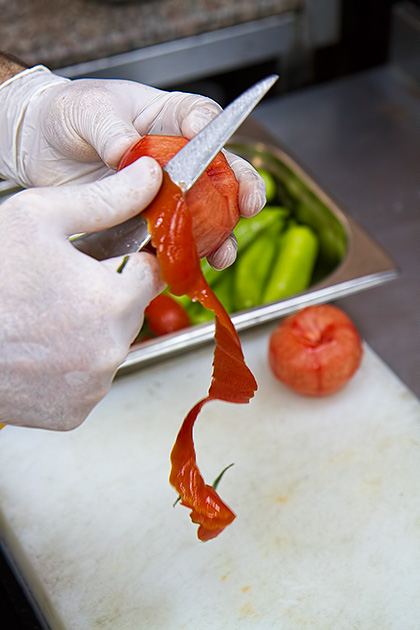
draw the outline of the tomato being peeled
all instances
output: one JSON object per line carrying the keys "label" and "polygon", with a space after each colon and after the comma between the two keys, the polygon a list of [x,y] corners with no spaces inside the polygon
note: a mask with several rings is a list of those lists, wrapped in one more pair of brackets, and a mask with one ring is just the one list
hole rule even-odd
{"label": "tomato being peeled", "polygon": [[191,324],[190,319],[185,309],[174,299],[169,295],[162,293],[153,299],[145,310],[145,314],[148,326],[151,332],[157,336],[173,333],[188,327]]}
{"label": "tomato being peeled", "polygon": [[[202,209],[196,211],[177,185],[172,182],[168,174],[164,171],[162,187],[151,203],[143,212],[151,233],[151,243],[159,260],[162,279],[176,296],[187,295],[192,301],[196,301],[215,314],[215,344],[211,382],[206,396],[195,404],[184,419],[171,452],[171,469],[169,481],[178,493],[180,503],[191,510],[190,515],[192,521],[198,525],[197,535],[200,540],[207,541],[217,537],[235,518],[235,514],[223,501],[214,487],[205,483],[197,465],[193,434],[195,422],[204,405],[214,400],[246,404],[253,397],[258,385],[245,362],[239,337],[228,314],[209,286],[202,272],[199,257],[217,248],[222,234],[225,239],[225,229],[219,229],[224,222],[223,216],[216,214],[224,207],[223,213],[229,211],[229,201],[219,203],[214,195],[208,196],[205,189],[200,189],[200,178],[188,194],[198,188],[198,201]],[[207,225],[208,237],[197,235],[197,215]],[[151,142],[156,145],[165,144],[165,138],[156,135]],[[123,159],[120,168],[130,163]],[[229,181],[231,174],[223,167]],[[237,207],[237,187],[235,187],[235,197]],[[228,184],[227,188],[232,190],[232,186]],[[197,248],[196,237],[199,241]]]}
{"label": "tomato being peeled", "polygon": [[353,376],[359,367],[362,357],[362,341],[354,324],[342,310],[332,305],[310,306],[284,319],[271,335],[269,345],[269,364],[275,376],[283,383],[300,394],[312,396],[325,396],[340,390]]}
{"label": "tomato being peeled", "polygon": [[[199,257],[203,258],[215,251],[228,237],[239,220],[240,216],[238,201],[238,182],[223,153],[219,153],[194,185],[187,193],[185,197],[188,208],[193,220],[192,230]],[[121,169],[141,157],[147,155],[153,157],[163,167],[188,141],[185,137],[177,136],[147,135],[140,139],[124,156],[120,164]]]}

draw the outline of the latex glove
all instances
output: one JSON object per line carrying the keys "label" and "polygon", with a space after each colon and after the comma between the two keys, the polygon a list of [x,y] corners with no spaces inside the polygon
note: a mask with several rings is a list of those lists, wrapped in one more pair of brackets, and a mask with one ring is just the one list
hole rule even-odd
{"label": "latex glove", "polygon": [[[210,99],[198,95],[164,91],[132,81],[82,79],[73,81],[57,76],[42,66],[36,66],[17,75],[0,86],[0,118],[7,112],[7,121],[0,124],[0,174],[24,187],[89,182],[106,176],[116,169],[123,155],[140,137],[149,133],[179,135],[191,138],[219,113],[221,107]],[[250,164],[241,158],[228,154],[228,158],[239,183],[239,203],[241,214],[248,217],[255,215],[265,204],[265,184]],[[208,261],[219,269],[232,263],[236,255],[235,239],[229,239]]]}
{"label": "latex glove", "polygon": [[76,186],[32,189],[18,193],[0,206],[0,240],[1,262],[0,287],[0,423],[60,430],[67,430],[79,425],[109,389],[116,370],[123,361],[142,324],[145,306],[164,288],[155,256],[144,252],[132,254],[122,272],[117,273],[123,258],[114,258],[100,262],[78,251],[68,240],[69,235],[87,231],[96,231],[126,220],[148,205],[161,185],[161,169],[152,158],[145,157],[116,174],[98,182]]}

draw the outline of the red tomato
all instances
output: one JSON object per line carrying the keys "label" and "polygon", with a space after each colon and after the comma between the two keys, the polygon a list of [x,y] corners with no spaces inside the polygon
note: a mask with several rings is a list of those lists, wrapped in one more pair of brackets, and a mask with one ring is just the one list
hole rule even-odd
{"label": "red tomato", "polygon": [[[200,258],[207,256],[216,250],[226,239],[230,234],[240,218],[240,213],[238,203],[238,183],[232,170],[223,154],[219,153],[203,174],[186,195],[187,204],[193,219],[193,236],[197,246],[198,254]],[[147,135],[130,148],[121,161],[119,168],[123,168],[142,156],[147,155],[155,158],[162,167],[189,141],[181,136]]]}
{"label": "red tomato", "polygon": [[170,296],[163,293],[154,298],[145,310],[145,314],[149,328],[156,336],[172,333],[187,327],[191,324],[188,314],[182,306],[174,299]]}
{"label": "red tomato", "polygon": [[342,388],[352,377],[360,365],[363,351],[361,338],[355,326],[346,314],[337,307],[330,305],[321,305],[308,307],[284,319],[271,335],[269,345],[269,364],[275,376],[283,383],[299,393],[311,396],[321,396],[331,394]]}

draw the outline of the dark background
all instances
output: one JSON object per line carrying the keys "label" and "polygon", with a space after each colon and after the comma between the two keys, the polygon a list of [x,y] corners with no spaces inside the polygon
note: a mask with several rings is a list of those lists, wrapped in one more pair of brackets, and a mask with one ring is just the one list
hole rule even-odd
{"label": "dark background", "polygon": [[[291,92],[309,85],[318,84],[362,71],[386,63],[389,53],[391,29],[391,15],[393,6],[401,0],[342,0],[341,11],[341,33],[339,43],[316,50],[305,58],[303,50],[296,60],[298,66],[285,68],[276,60],[229,72],[199,81],[177,84],[168,88],[199,93],[215,99],[224,107],[253,83],[272,73],[287,75],[286,86],[281,80],[273,87],[265,98],[270,98],[278,96],[286,91]],[[414,0],[414,3],[420,6],[420,0]]]}

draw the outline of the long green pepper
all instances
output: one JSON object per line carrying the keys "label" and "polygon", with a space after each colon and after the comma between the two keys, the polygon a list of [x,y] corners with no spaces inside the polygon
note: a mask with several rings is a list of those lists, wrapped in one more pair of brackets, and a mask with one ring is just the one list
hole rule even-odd
{"label": "long green pepper", "polygon": [[258,238],[245,249],[239,257],[235,266],[235,271],[233,299],[234,311],[240,311],[255,307],[261,304],[262,297],[265,286],[271,274],[272,267],[277,250],[278,240],[277,234],[266,229]]}
{"label": "long green pepper", "polygon": [[289,227],[280,238],[280,252],[274,263],[272,273],[263,293],[262,303],[274,302],[304,290],[309,286],[319,248],[317,236],[310,227],[296,224]]}

